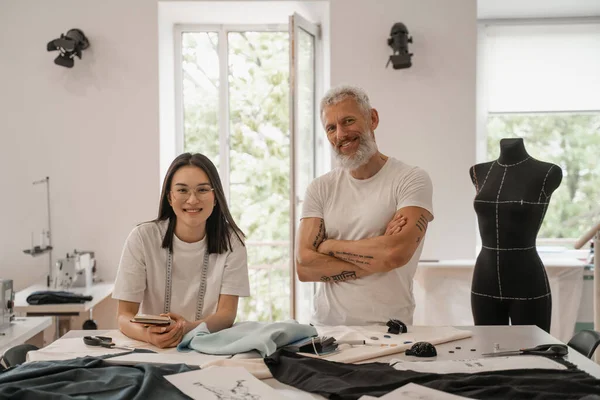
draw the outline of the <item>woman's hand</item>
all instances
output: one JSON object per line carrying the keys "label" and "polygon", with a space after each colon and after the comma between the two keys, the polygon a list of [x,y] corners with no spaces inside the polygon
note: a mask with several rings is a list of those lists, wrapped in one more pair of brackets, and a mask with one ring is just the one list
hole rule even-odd
{"label": "woman's hand", "polygon": [[165,348],[176,347],[181,341],[184,335],[184,323],[181,321],[173,321],[167,326],[150,326],[147,328],[147,342],[159,348]]}
{"label": "woman's hand", "polygon": [[201,322],[202,321],[191,322],[187,320],[183,317],[181,315],[174,313],[170,312],[166,314],[160,314],[163,316],[168,316],[174,321],[182,324],[183,330],[183,335],[187,334],[190,331],[197,327]]}

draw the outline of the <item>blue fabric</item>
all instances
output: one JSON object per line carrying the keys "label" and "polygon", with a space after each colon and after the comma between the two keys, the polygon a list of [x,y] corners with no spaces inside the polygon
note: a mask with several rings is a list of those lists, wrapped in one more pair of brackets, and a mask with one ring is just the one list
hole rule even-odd
{"label": "blue fabric", "polygon": [[177,348],[181,352],[193,350],[203,353],[217,355],[231,355],[256,350],[264,357],[273,354],[278,348],[307,337],[317,336],[317,331],[313,326],[300,324],[295,321],[291,321],[271,323],[249,321],[237,324],[230,328],[214,333],[210,333],[205,323],[200,324],[197,328],[186,334]]}

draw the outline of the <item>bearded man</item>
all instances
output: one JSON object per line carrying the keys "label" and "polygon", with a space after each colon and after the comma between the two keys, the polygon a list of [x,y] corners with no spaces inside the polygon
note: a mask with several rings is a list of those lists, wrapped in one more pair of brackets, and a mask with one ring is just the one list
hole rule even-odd
{"label": "bearded man", "polygon": [[429,222],[433,221],[431,180],[424,170],[380,153],[375,140],[375,131],[379,123],[379,114],[370,104],[367,94],[360,88],[349,86],[339,86],[328,91],[320,103],[320,117],[337,163],[338,167],[311,182],[306,191],[296,247],[296,271],[300,282],[318,282],[311,321],[315,325],[364,325],[387,322],[390,318],[399,319],[407,325],[412,325],[414,309],[413,280]]}

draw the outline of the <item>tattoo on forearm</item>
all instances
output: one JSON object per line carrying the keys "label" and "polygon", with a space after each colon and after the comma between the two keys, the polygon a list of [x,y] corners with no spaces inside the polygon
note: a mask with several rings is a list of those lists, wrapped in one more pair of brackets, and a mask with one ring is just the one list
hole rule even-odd
{"label": "tattoo on forearm", "polygon": [[325,276],[321,277],[321,281],[326,282],[340,282],[352,279],[357,279],[356,272],[354,271],[343,271],[339,274],[330,276]]}
{"label": "tattoo on forearm", "polygon": [[418,237],[416,241],[416,243],[420,243],[421,239],[421,237]]}
{"label": "tattoo on forearm", "polygon": [[346,256],[356,257],[359,258],[372,259],[375,257],[367,255],[362,255],[346,252],[336,252],[337,255]]}
{"label": "tattoo on forearm", "polygon": [[424,215],[422,213],[416,223],[417,228],[422,232],[423,232],[427,229],[428,223],[428,222]]}
{"label": "tattoo on forearm", "polygon": [[352,263],[357,264],[370,265],[370,260],[374,260],[374,256],[356,254],[347,252],[341,252],[337,251],[339,252],[335,252],[335,257],[341,260]]}
{"label": "tattoo on forearm", "polygon": [[316,250],[321,243],[322,243],[326,236],[324,224],[324,220],[321,219],[320,223],[319,230],[314,240],[313,245],[314,249]]}
{"label": "tattoo on forearm", "polygon": [[339,256],[335,258],[337,258],[340,260],[355,264],[370,265],[370,263],[365,261],[358,260],[342,257]]}

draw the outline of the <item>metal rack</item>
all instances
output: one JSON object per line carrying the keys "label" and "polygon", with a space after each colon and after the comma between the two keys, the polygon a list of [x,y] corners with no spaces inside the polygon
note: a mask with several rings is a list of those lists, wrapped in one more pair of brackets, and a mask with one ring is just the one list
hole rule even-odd
{"label": "metal rack", "polygon": [[46,184],[47,213],[48,225],[48,229],[42,231],[42,237],[48,242],[43,246],[34,246],[32,238],[32,248],[23,250],[24,253],[35,257],[43,254],[48,253],[48,265],[47,286],[50,287],[50,276],[52,272],[52,248],[53,250],[51,239],[51,223],[50,200],[50,177],[45,177],[44,179],[38,180],[33,182],[33,185]]}

